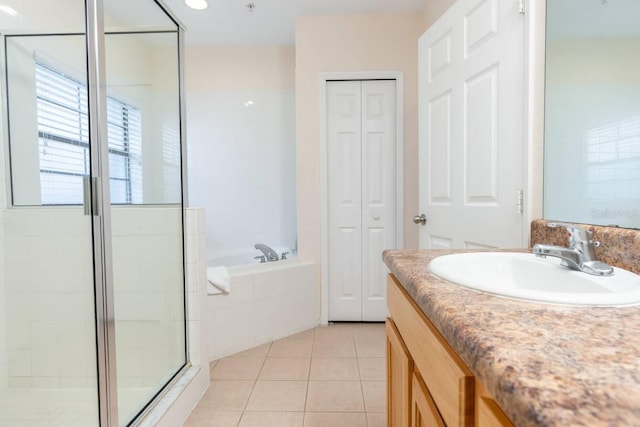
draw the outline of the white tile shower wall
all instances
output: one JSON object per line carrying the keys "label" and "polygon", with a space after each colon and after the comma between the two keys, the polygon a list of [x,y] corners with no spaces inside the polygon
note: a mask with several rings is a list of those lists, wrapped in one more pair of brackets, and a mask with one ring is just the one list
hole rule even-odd
{"label": "white tile shower wall", "polygon": [[5,288],[9,387],[28,388],[90,387],[95,384],[95,354],[92,265],[92,247],[89,217],[84,216],[81,208],[41,208],[37,209],[12,209],[4,211],[5,249],[3,256]]}
{"label": "white tile shower wall", "polygon": [[189,308],[187,313],[190,361],[192,366],[165,396],[153,411],[141,422],[141,426],[173,427],[181,425],[198,402],[209,385],[209,366],[208,359],[202,357],[206,354],[206,336],[204,332],[207,315],[205,308],[206,296],[205,212],[203,208],[187,208],[185,228],[187,303]]}
{"label": "white tile shower wall", "polygon": [[[205,304],[206,300],[206,255],[205,212],[203,208],[186,208],[186,269],[188,314],[187,318],[188,324],[189,350],[191,365],[200,366],[208,370],[208,363],[203,363],[202,354],[206,355],[206,341],[203,332],[203,326],[206,322]],[[208,358],[203,361],[208,362]]]}
{"label": "white tile shower wall", "polygon": [[319,298],[316,263],[292,260],[270,264],[231,269],[231,292],[226,295],[207,296],[207,331],[209,354],[209,360],[213,360],[314,327],[319,324]]}
{"label": "white tile shower wall", "polygon": [[[82,388],[96,386],[92,250],[90,219],[84,215],[81,208],[41,208],[17,208],[3,211],[6,249],[2,259],[4,263],[8,381],[10,387]],[[183,307],[173,303],[182,297],[182,265],[180,223],[181,208],[145,207],[113,207],[114,281],[119,385],[126,387],[156,386],[168,368],[184,351],[179,338],[183,330]]]}
{"label": "white tile shower wall", "polygon": [[[6,319],[5,282],[4,276],[5,266],[3,251],[4,253],[4,211],[0,210],[0,273],[0,299],[0,392],[8,388],[8,359]],[[0,189],[0,193],[5,190]]]}
{"label": "white tile shower wall", "polygon": [[178,369],[184,359],[184,347],[181,342],[184,335],[184,306],[180,303],[184,289],[183,285],[182,226],[182,209],[178,206],[120,206],[112,208],[114,284],[114,304],[116,324],[116,356],[118,360],[118,386],[129,388],[142,388],[155,387],[163,381],[170,367]]}
{"label": "white tile shower wall", "polygon": [[207,221],[208,258],[247,252],[259,241],[272,246],[296,247],[295,166],[295,114],[294,93],[292,89],[248,89],[244,90],[193,90],[188,93],[189,135],[188,157],[189,167],[189,190],[190,200],[193,205],[205,208]]}

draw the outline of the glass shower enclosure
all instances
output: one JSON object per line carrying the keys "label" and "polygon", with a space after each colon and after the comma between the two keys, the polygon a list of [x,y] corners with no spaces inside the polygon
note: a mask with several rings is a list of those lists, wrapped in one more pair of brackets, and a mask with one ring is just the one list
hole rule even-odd
{"label": "glass shower enclosure", "polygon": [[188,365],[186,338],[183,224],[184,189],[181,57],[183,29],[162,1],[146,0],[13,0],[0,4],[0,29],[3,41],[3,99],[0,228],[0,426],[106,426],[135,425]]}

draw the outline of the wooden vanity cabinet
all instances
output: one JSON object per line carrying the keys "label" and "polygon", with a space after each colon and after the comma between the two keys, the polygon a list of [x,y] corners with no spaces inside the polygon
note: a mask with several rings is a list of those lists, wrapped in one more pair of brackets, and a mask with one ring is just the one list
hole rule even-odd
{"label": "wooden vanity cabinet", "polygon": [[481,427],[490,427],[513,426],[513,424],[500,408],[495,400],[491,396],[481,382],[476,381],[475,400],[476,422],[476,426]]}
{"label": "wooden vanity cabinet", "polygon": [[436,405],[431,396],[419,373],[414,371],[412,378],[412,395],[411,399],[412,405],[410,426],[414,427],[446,427],[442,419]]}
{"label": "wooden vanity cabinet", "polygon": [[411,412],[411,378],[413,374],[413,362],[395,326],[391,320],[387,319],[386,326],[386,340],[387,384],[388,389],[387,396],[387,414],[389,426],[406,426],[410,425]]}
{"label": "wooden vanity cabinet", "polygon": [[386,321],[387,344],[388,427],[475,426],[498,427],[514,426],[480,383],[476,379],[452,348],[440,334],[393,275],[389,275],[387,286],[387,299],[391,317]]}

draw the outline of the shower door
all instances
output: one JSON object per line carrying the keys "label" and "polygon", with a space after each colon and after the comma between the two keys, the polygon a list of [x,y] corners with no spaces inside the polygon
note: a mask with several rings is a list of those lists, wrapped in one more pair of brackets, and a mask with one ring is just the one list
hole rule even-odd
{"label": "shower door", "polygon": [[185,366],[185,304],[183,260],[183,239],[179,49],[179,27],[154,1],[113,0],[105,3],[105,72],[107,92],[107,132],[109,144],[108,164],[110,177],[111,238],[113,242],[113,279],[118,411],[120,425],[127,424],[142,412],[155,395]]}
{"label": "shower door", "polygon": [[0,278],[0,426],[37,425],[60,426],[100,426],[99,386],[105,383],[98,378],[98,355],[105,355],[105,328],[99,328],[104,322],[102,283],[102,268],[94,270],[95,260],[102,259],[101,241],[94,228],[91,177],[97,173],[92,157],[96,155],[91,126],[95,121],[90,103],[87,46],[89,37],[85,27],[85,2],[81,0],[66,0],[64,17],[56,16],[56,8],[48,2],[22,2],[13,15],[2,14],[0,24],[4,37],[4,77],[3,151],[9,155],[9,170],[1,170],[10,184],[1,209],[4,220],[2,230],[3,255],[0,261],[3,274]]}
{"label": "shower door", "polygon": [[154,402],[187,365],[183,241],[182,123],[180,61],[181,29],[159,1],[43,0],[19,3],[15,15],[0,10],[0,29],[4,42],[4,129],[8,171],[2,170],[9,182],[7,195],[0,185],[0,199],[9,206],[0,206],[0,326],[0,426],[31,425],[91,427],[129,425],[141,419]]}

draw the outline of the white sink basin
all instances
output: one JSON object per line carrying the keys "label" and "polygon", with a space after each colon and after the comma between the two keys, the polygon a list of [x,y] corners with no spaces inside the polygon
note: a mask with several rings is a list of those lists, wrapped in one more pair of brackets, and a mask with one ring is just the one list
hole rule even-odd
{"label": "white sink basin", "polygon": [[614,274],[610,276],[596,276],[568,269],[560,265],[560,260],[556,258],[540,258],[527,253],[478,252],[480,253],[464,253],[441,256],[433,259],[429,264],[430,271],[440,278],[461,286],[508,297],[550,303],[595,306],[610,306],[631,305],[640,303],[640,276],[622,269],[614,268]]}

